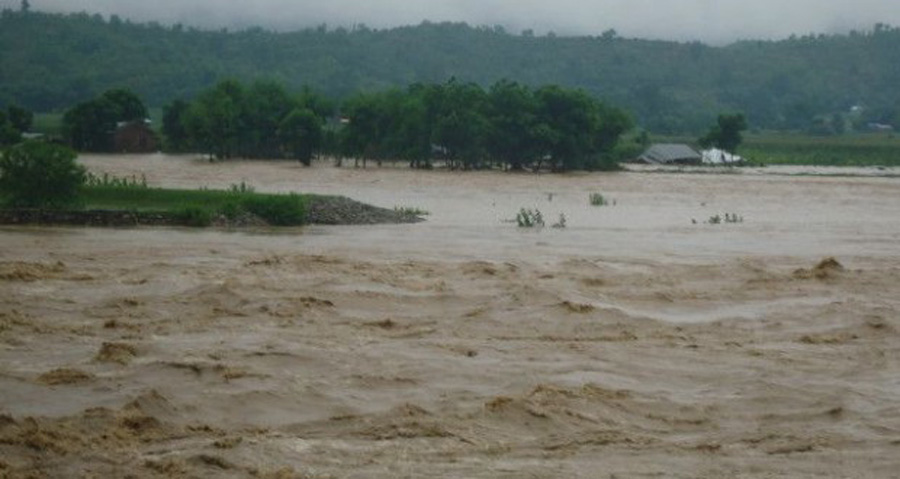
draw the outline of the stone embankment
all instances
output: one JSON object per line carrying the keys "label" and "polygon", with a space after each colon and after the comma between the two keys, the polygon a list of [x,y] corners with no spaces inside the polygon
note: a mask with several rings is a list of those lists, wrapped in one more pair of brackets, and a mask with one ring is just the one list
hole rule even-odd
{"label": "stone embankment", "polygon": [[379,207],[363,203],[341,196],[316,196],[309,198],[307,205],[307,222],[311,224],[336,225],[390,224],[412,223],[421,222],[422,218],[408,213]]}

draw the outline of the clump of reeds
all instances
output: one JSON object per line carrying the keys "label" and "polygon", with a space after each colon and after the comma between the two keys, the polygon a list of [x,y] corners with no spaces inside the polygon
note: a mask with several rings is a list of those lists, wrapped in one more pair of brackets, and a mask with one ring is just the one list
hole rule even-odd
{"label": "clump of reeds", "polygon": [[545,224],[542,213],[537,209],[532,210],[530,209],[522,208],[516,218],[516,222],[519,227],[529,228],[538,227],[543,227]]}
{"label": "clump of reeds", "polygon": [[589,196],[589,203],[593,206],[608,206],[617,204],[615,199],[611,200],[607,198],[601,193],[591,193]]}

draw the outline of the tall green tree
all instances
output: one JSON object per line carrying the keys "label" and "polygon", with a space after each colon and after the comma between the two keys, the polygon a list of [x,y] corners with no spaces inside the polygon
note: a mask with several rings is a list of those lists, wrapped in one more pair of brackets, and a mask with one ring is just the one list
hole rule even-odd
{"label": "tall green tree", "polygon": [[715,147],[734,154],[743,140],[741,132],[747,129],[748,125],[743,114],[739,113],[736,114],[723,114],[718,116],[717,123],[710,130],[707,135],[699,139],[700,145],[705,148]]}
{"label": "tall green tree", "polygon": [[324,137],[323,126],[320,118],[311,110],[307,108],[297,108],[288,114],[281,122],[277,131],[278,137],[284,150],[288,152],[290,156],[309,167],[315,153],[321,148]]}
{"label": "tall green tree", "polygon": [[212,156],[219,159],[228,159],[239,155],[246,116],[245,111],[245,88],[238,81],[228,80],[219,83],[213,89],[203,92],[191,105],[185,117],[185,126],[196,145]]}
{"label": "tall green tree", "polygon": [[448,159],[455,166],[459,166],[465,169],[476,168],[482,165],[485,154],[485,141],[488,122],[485,116],[488,101],[487,95],[480,86],[470,83],[462,83],[453,79],[446,84],[435,88],[436,104],[433,109],[434,117],[432,139],[433,143],[444,149]]}
{"label": "tall green tree", "polygon": [[28,132],[32,126],[34,116],[32,112],[16,105],[9,105],[7,108],[7,118],[10,124],[21,133]]}
{"label": "tall green tree", "polygon": [[114,89],[106,92],[94,99],[80,103],[66,111],[63,117],[63,129],[68,140],[75,149],[85,151],[109,151],[112,147],[112,136],[120,122],[140,121],[146,119],[148,115],[146,107],[137,95],[126,89]]}
{"label": "tall green tree", "polygon": [[181,152],[188,151],[191,145],[191,139],[186,124],[186,116],[191,104],[183,100],[178,99],[167,104],[163,107],[162,130],[165,140],[165,147],[167,151],[174,152]]}
{"label": "tall green tree", "polygon": [[520,170],[533,164],[542,154],[537,135],[539,131],[536,113],[538,105],[531,90],[519,83],[503,80],[494,84],[490,89],[488,95],[487,117],[489,125],[486,137],[486,147],[490,154],[502,163],[514,170]]}

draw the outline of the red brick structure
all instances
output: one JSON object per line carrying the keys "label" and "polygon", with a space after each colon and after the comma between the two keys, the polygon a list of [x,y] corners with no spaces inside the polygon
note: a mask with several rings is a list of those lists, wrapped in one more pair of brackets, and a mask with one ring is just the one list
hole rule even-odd
{"label": "red brick structure", "polygon": [[148,121],[133,121],[120,123],[113,135],[113,151],[124,153],[149,153],[159,151],[159,140],[157,136],[150,127]]}

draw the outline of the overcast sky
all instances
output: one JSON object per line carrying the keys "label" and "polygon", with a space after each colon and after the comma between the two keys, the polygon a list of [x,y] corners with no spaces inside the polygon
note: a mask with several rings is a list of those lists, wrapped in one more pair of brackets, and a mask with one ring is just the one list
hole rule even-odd
{"label": "overcast sky", "polygon": [[[779,39],[793,34],[846,32],[852,29],[867,29],[879,22],[897,26],[900,22],[900,1],[894,0],[205,0],[30,0],[33,9],[44,11],[83,11],[107,15],[114,14],[140,21],[153,20],[168,24],[176,22],[203,27],[239,27],[255,25],[282,30],[293,29],[322,24],[351,26],[360,22],[374,28],[414,24],[424,21],[465,21],[474,25],[503,25],[511,33],[531,29],[540,34],[550,31],[564,35],[599,34],[608,29],[616,29],[622,36],[660,39],[695,40],[718,44],[740,39]],[[0,5],[18,7],[20,0],[0,0]]]}

